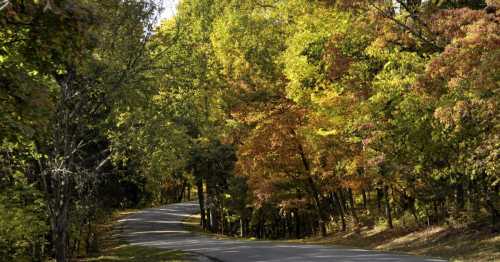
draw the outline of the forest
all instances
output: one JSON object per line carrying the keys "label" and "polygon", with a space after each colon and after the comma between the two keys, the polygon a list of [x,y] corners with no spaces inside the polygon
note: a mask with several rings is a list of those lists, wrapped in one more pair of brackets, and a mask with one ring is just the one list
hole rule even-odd
{"label": "forest", "polygon": [[161,20],[162,0],[0,0],[0,257],[7,261],[68,261],[98,249],[95,226],[114,210],[146,207],[195,199],[200,205],[201,226],[208,232],[262,239],[286,239],[328,235],[337,231],[355,232],[361,228],[381,224],[390,228],[441,225],[474,225],[500,232],[500,113],[500,4],[499,0],[180,0],[174,17]]}

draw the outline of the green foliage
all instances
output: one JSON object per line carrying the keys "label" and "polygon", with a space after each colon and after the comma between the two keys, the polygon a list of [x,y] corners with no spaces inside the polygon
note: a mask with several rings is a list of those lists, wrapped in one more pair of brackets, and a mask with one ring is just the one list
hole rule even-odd
{"label": "green foliage", "polygon": [[[332,214],[343,217],[349,212],[356,227],[359,220],[357,212],[365,212],[374,216],[387,216],[386,221],[392,226],[393,217],[412,215],[418,225],[424,218],[430,224],[447,218],[447,211],[440,211],[438,205],[452,205],[451,212],[458,216],[466,207],[469,212],[487,210],[495,222],[498,217],[498,174],[494,174],[497,119],[496,109],[498,78],[497,54],[498,44],[492,41],[498,37],[497,15],[460,7],[480,8],[485,3],[443,1],[438,3],[385,4],[369,1],[330,3],[296,0],[283,5],[278,1],[232,1],[226,4],[221,18],[215,18],[211,40],[215,57],[223,66],[223,76],[232,88],[227,98],[231,130],[228,137],[239,144],[236,174],[243,175],[252,194],[234,206],[240,215],[244,200],[255,209],[251,215],[255,223],[267,223],[256,217],[279,206],[282,212],[291,212],[300,205],[305,212],[329,204]],[[385,194],[386,209],[397,214],[381,214],[366,206],[366,193],[376,189],[379,209]],[[365,201],[363,208],[357,207],[353,195],[361,195]],[[479,184],[488,188],[479,192],[474,187]],[[290,219],[280,212],[279,219]],[[469,199],[465,199],[467,189]]]}
{"label": "green foliage", "polygon": [[[11,1],[0,10],[0,112],[1,216],[0,255],[21,261],[30,255],[58,255],[58,261],[82,246],[91,249],[90,233],[85,240],[83,226],[91,227],[97,218],[111,208],[179,201],[188,187],[196,186],[204,218],[212,230],[266,237],[298,237],[337,228],[344,230],[384,219],[391,226],[412,217],[416,225],[456,221],[475,222],[488,215],[498,227],[500,179],[498,175],[498,131],[499,35],[497,1],[488,1],[488,9],[484,1],[365,1],[181,0],[176,16],[157,25],[154,21],[158,8],[153,1],[39,1]],[[45,239],[53,240],[54,250],[45,252]]]}
{"label": "green foliage", "polygon": [[43,257],[48,229],[46,207],[41,192],[37,190],[33,184],[30,185],[22,173],[16,172],[11,178],[5,177],[0,180],[0,251],[0,255],[4,261],[30,261],[34,257]]}

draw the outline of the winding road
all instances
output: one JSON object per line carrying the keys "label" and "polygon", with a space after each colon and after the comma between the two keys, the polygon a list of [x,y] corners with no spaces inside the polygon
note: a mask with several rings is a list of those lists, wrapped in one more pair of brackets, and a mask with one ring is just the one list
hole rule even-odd
{"label": "winding road", "polygon": [[198,212],[200,207],[194,202],[167,205],[159,208],[146,209],[130,215],[118,222],[122,232],[121,236],[131,244],[159,248],[180,250],[196,254],[205,261],[245,262],[250,261],[270,262],[285,261],[314,261],[353,261],[368,261],[372,262],[381,261],[404,261],[408,262],[439,261],[446,261],[439,259],[422,257],[359,249],[336,247],[320,245],[294,244],[267,241],[233,240],[219,240],[185,230],[182,224],[182,220]]}

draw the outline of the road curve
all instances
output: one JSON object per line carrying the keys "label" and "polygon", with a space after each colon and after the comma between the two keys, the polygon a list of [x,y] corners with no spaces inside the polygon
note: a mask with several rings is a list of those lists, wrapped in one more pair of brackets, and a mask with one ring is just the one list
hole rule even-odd
{"label": "road curve", "polygon": [[231,240],[217,240],[210,237],[186,231],[182,225],[182,220],[199,211],[198,205],[193,202],[167,205],[159,208],[146,209],[130,215],[118,222],[121,229],[121,236],[131,244],[152,247],[181,250],[201,255],[214,261],[237,262],[257,261],[262,262],[295,261],[299,262],[310,261],[347,261],[351,262],[364,261],[374,262],[379,261],[404,261],[408,262],[439,261],[446,261],[439,259],[422,257],[350,248],[335,247],[320,245],[292,244],[269,241]]}

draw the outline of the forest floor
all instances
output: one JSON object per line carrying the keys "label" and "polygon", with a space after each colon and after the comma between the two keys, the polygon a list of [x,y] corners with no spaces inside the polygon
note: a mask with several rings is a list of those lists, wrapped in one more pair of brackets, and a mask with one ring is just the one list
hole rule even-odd
{"label": "forest floor", "polygon": [[165,261],[176,262],[194,261],[191,254],[175,250],[168,250],[156,248],[131,245],[126,243],[119,235],[120,229],[115,226],[117,221],[136,211],[125,211],[115,212],[108,221],[102,223],[97,226],[98,251],[85,258],[79,259],[78,262],[114,262],[118,261],[123,262],[161,262]]}
{"label": "forest floor", "polygon": [[[371,228],[363,228],[357,232],[342,232],[331,234],[326,237],[314,237],[299,239],[284,240],[285,242],[292,243],[317,244],[360,248],[384,251],[399,252],[410,254],[445,258],[451,261],[500,261],[500,234],[491,232],[489,228],[479,226],[471,227],[454,228],[442,226],[435,226],[427,228],[402,229],[402,228],[389,229],[382,226]],[[200,215],[194,215],[184,220],[184,225],[187,230],[210,235],[217,239],[233,239],[238,237],[223,236],[216,234],[209,234],[203,231],[199,223],[200,219]]]}

